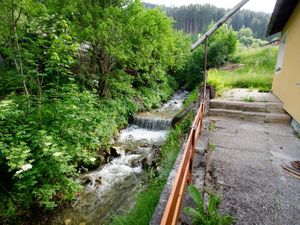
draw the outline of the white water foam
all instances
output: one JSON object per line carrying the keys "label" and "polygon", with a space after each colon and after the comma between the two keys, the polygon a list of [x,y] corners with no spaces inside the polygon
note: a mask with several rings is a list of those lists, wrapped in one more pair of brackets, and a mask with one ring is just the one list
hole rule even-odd
{"label": "white water foam", "polygon": [[[120,147],[119,156],[97,170],[89,172],[79,177],[77,181],[84,184],[85,190],[80,196],[72,208],[67,209],[53,220],[54,224],[60,224],[65,223],[66,219],[71,221],[75,224],[79,224],[83,221],[89,224],[94,225],[102,224],[109,217],[110,211],[118,212],[121,208],[130,206],[133,201],[132,197],[133,193],[137,192],[144,185],[142,165],[142,160],[146,159],[153,153],[154,145],[159,146],[163,144],[166,139],[169,130],[149,130],[132,125],[121,131],[118,141],[115,143]],[[183,102],[188,92],[175,93],[175,95],[159,109],[137,115],[142,118],[156,118],[162,120],[169,120],[182,108]],[[125,150],[131,151],[126,154]]]}
{"label": "white water foam", "polygon": [[[97,189],[97,197],[102,194],[105,194],[106,191],[110,191],[113,186],[117,183],[121,182],[129,176],[136,174],[142,173],[143,171],[139,161],[143,156],[136,154],[129,154],[127,155],[123,155],[119,157],[114,159],[109,163],[107,164],[99,171],[90,172],[88,175],[91,181],[86,187],[86,192],[90,192]],[[101,185],[97,184],[97,181],[101,182]]]}
{"label": "white water foam", "polygon": [[188,95],[189,92],[185,91],[182,92],[178,94],[176,94],[158,110],[156,111],[161,112],[168,112],[170,114],[175,113],[183,107],[183,103],[185,99]]}
{"label": "white water foam", "polygon": [[123,143],[130,142],[144,142],[150,144],[159,145],[163,143],[164,142],[169,131],[167,130],[149,130],[137,127],[138,126],[129,126],[129,127],[121,131],[119,139],[119,142]]}

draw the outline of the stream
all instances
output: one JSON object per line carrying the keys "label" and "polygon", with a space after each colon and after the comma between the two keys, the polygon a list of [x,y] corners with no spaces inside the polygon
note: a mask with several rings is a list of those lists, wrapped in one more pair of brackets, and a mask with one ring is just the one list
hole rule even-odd
{"label": "stream", "polygon": [[50,223],[53,225],[63,224],[68,225],[96,225],[103,224],[110,219],[111,214],[122,213],[134,206],[134,196],[144,188],[147,177],[144,168],[153,166],[158,159],[159,151],[164,142],[171,127],[172,119],[176,113],[182,109],[184,99],[188,96],[188,91],[179,91],[174,94],[170,100],[157,109],[146,112],[139,113],[134,116],[131,123],[127,128],[120,131],[119,137],[112,147],[115,157],[111,157],[108,163],[98,169],[83,174],[75,180],[84,186],[84,190],[72,207],[65,209],[57,215],[54,216]]}

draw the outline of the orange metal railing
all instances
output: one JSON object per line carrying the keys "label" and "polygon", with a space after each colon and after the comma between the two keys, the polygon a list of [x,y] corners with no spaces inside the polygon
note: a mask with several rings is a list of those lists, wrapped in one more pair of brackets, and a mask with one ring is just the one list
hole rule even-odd
{"label": "orange metal railing", "polygon": [[204,113],[204,103],[202,102],[195,118],[191,129],[189,135],[184,151],[180,165],[177,173],[175,179],[164,213],[161,221],[161,225],[176,225],[178,221],[179,214],[180,214],[184,191],[185,191],[187,184],[190,184],[192,180],[192,165],[195,149],[195,145],[201,133],[202,127],[202,120]]}

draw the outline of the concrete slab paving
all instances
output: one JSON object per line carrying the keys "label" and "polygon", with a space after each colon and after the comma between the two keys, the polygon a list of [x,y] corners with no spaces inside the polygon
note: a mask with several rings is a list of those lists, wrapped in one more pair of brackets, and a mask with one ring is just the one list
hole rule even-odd
{"label": "concrete slab paving", "polygon": [[262,93],[255,89],[251,89],[235,88],[236,89],[231,89],[223,92],[221,97],[218,99],[224,99],[234,101],[242,101],[246,98],[250,98],[254,100],[256,102],[280,102],[280,100],[270,93]]}
{"label": "concrete slab paving", "polygon": [[[221,196],[222,200],[220,207],[220,212],[231,214],[235,219],[234,224],[241,225],[300,225],[300,180],[289,176],[281,168],[281,164],[296,160],[300,160],[300,140],[294,135],[291,127],[287,124],[276,124],[241,120],[233,118],[219,117],[208,117],[210,123],[214,123],[215,129],[210,129],[207,135],[209,143],[215,145],[215,149],[212,153],[211,160],[209,164],[209,174],[207,187]],[[199,189],[203,188],[203,183],[204,169],[199,164],[204,157],[194,160],[194,182]],[[189,224],[188,219],[184,218],[182,224]],[[185,206],[191,204],[187,199]],[[205,151],[205,146],[202,146],[200,150]]]}

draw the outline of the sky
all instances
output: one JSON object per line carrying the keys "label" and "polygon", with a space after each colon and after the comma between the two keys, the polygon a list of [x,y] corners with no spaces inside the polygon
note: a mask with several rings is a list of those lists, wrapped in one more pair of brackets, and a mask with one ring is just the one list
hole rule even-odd
{"label": "sky", "polygon": [[[236,4],[240,2],[240,0],[143,0],[141,1],[160,5],[171,6],[179,6],[193,4],[203,4],[207,3],[223,8],[233,8]],[[255,11],[261,11],[269,13],[272,13],[276,0],[251,0],[245,4],[242,8],[243,9],[249,9]]]}

